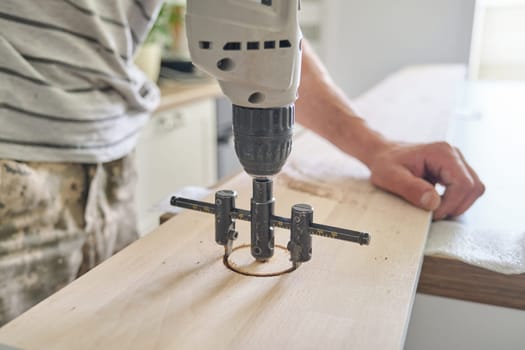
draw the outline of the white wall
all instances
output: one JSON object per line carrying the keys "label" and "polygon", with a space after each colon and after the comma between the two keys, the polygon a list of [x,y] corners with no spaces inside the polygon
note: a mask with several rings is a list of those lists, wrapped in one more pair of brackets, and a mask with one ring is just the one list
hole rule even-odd
{"label": "white wall", "polygon": [[354,97],[374,85],[388,74],[406,65],[426,63],[468,63],[475,0],[324,0],[323,31],[323,44],[322,51],[324,60],[332,74],[347,94]]}
{"label": "white wall", "polygon": [[525,0],[486,0],[478,2],[475,19],[474,42],[473,49],[471,53],[471,65],[470,73],[472,78],[489,79],[525,80]]}

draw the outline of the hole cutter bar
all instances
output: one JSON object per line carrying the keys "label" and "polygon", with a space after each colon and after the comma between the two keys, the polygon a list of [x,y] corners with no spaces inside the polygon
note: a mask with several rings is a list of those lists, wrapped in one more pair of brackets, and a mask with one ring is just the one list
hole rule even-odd
{"label": "hole cutter bar", "polygon": [[302,36],[299,25],[300,0],[252,0],[248,1],[216,0],[187,0],[186,26],[192,63],[218,80],[223,92],[232,101],[232,121],[235,150],[239,160],[247,174],[253,176],[253,195],[249,212],[235,207],[236,192],[232,191],[217,191],[214,204],[174,197],[170,200],[172,205],[214,214],[216,243],[225,246],[225,257],[232,253],[232,245],[238,234],[235,228],[235,220],[251,221],[251,254],[259,261],[266,261],[274,255],[274,227],[284,228],[292,231],[288,247],[294,267],[311,259],[312,234],[363,244],[369,244],[370,238],[368,234],[324,225],[313,224],[313,208],[305,204],[293,205],[290,219],[274,215],[273,187],[271,177],[279,173],[291,151],[295,110],[294,104],[297,98],[301,72]]}
{"label": "hole cutter bar", "polygon": [[313,208],[307,204],[297,204],[291,207],[291,219],[274,215],[273,181],[268,178],[253,178],[253,194],[250,211],[241,209],[235,207],[236,192],[231,190],[220,190],[215,193],[215,204],[211,203],[173,196],[171,200],[171,205],[215,215],[215,242],[225,247],[225,258],[231,254],[234,240],[239,236],[235,228],[235,219],[251,222],[251,254],[258,261],[266,261],[274,255],[274,227],[290,230],[291,234],[287,247],[290,252],[292,264],[295,269],[303,262],[310,261],[312,254],[312,240],[311,235],[315,235],[357,243],[361,245],[368,245],[370,241],[370,234],[331,226],[313,223]]}

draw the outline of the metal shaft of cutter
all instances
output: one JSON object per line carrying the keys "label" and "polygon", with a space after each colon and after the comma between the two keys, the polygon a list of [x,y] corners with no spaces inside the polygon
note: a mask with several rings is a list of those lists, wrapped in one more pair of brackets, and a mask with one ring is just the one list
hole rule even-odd
{"label": "metal shaft of cutter", "polygon": [[262,178],[254,178],[252,182],[253,186],[252,191],[252,197],[250,202],[251,222],[251,252],[253,257],[260,261],[264,261],[270,259],[274,254],[274,228],[271,222],[273,216],[275,200],[273,196],[273,182],[270,178],[264,177]]}
{"label": "metal shaft of cutter", "polygon": [[[357,243],[361,245],[368,245],[370,242],[370,237],[368,233],[330,226],[312,223],[309,228],[309,233],[314,235],[347,241]],[[198,211],[211,214],[215,214],[216,209],[215,204],[179,197],[172,197],[171,204],[174,206]],[[291,219],[273,215],[270,218],[272,226],[289,230],[291,227]],[[243,221],[252,222],[252,217],[250,211],[236,208],[230,212],[232,219],[238,219]]]}

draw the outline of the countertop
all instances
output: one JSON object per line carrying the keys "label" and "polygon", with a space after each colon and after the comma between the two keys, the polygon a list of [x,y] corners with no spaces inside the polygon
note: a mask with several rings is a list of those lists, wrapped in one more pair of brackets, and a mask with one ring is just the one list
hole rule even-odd
{"label": "countertop", "polygon": [[185,104],[208,98],[214,98],[222,96],[222,92],[218,84],[213,80],[204,80],[196,82],[182,82],[166,80],[162,80],[159,82],[159,86],[161,93],[161,100],[156,112],[160,112],[169,109],[181,106]]}
{"label": "countertop", "polygon": [[[369,184],[367,169],[312,133],[306,132],[296,141],[288,166],[275,182],[276,215],[288,216],[291,204],[305,201],[315,207],[315,222],[370,232],[372,238],[370,246],[365,247],[314,236],[313,259],[294,272],[271,278],[256,278],[239,275],[225,268],[222,261],[222,249],[213,242],[214,218],[201,213],[185,211],[13,321],[0,329],[0,343],[27,349],[51,348],[56,349],[184,349],[305,348],[402,349],[419,276],[431,215]],[[437,66],[404,70],[390,77],[359,99],[357,105],[373,126],[385,128],[390,135],[410,141],[429,141],[445,138],[451,116],[458,112],[454,102],[454,94],[462,76],[460,68]],[[250,179],[243,173],[221,185],[239,191],[238,207],[248,208],[251,190]],[[183,102],[177,98],[167,98],[179,88],[163,90],[163,109]],[[190,96],[215,96],[216,88],[210,87]],[[240,241],[246,243],[248,226],[239,222]],[[505,153],[509,134],[504,132],[499,140]],[[286,234],[279,233],[279,239],[286,246]],[[476,165],[477,160],[465,150],[467,157]],[[199,97],[186,97],[182,101],[191,101]],[[502,164],[494,167],[495,171],[506,166]],[[497,130],[493,124],[488,130]]]}

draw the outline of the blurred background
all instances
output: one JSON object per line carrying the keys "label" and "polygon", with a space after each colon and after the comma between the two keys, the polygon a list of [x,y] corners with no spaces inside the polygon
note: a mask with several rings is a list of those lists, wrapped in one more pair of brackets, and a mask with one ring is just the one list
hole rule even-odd
{"label": "blurred background", "polygon": [[[469,79],[492,79],[525,80],[525,0],[398,0],[395,4],[382,0],[302,0],[301,25],[304,36],[311,42],[339,84],[350,97],[356,97],[390,74],[405,66],[417,64],[457,63],[469,66]],[[153,61],[162,58],[167,66],[169,61],[183,72],[189,68],[183,64],[190,61],[184,26],[185,0],[168,0],[137,59],[142,67],[156,80],[160,66],[155,67],[155,63],[141,65],[145,51],[152,50],[161,57],[152,57]],[[185,79],[183,74],[174,79]],[[169,77],[169,70],[164,74]]]}
{"label": "blurred background", "polygon": [[[388,76],[407,66],[437,64],[464,65],[466,79],[473,81],[525,81],[525,0],[302,0],[300,19],[303,33],[321,57],[335,80],[350,98],[356,98]],[[215,83],[193,67],[188,53],[184,24],[185,0],[172,0],[167,2],[149,36],[137,55],[136,62],[161,87],[163,102],[143,133],[137,151],[140,178],[138,188],[137,205],[141,230],[144,234],[158,224],[159,211],[151,210],[163,197],[188,185],[204,187],[210,186],[240,170],[233,148],[231,137],[231,105],[220,94]],[[494,344],[505,344],[505,339],[520,336],[525,326],[519,311],[417,294],[405,349],[492,349]],[[194,97],[185,99],[181,103],[169,103],[188,93]]]}
{"label": "blurred background", "polygon": [[525,80],[525,2],[521,0],[443,0],[439,1],[427,0],[400,0],[390,4],[382,0],[326,0],[321,2],[324,13],[321,28],[321,39],[320,53],[338,82],[349,96],[355,97],[374,85],[389,74],[405,66],[417,64],[456,63],[469,65],[469,79],[502,79]]}

